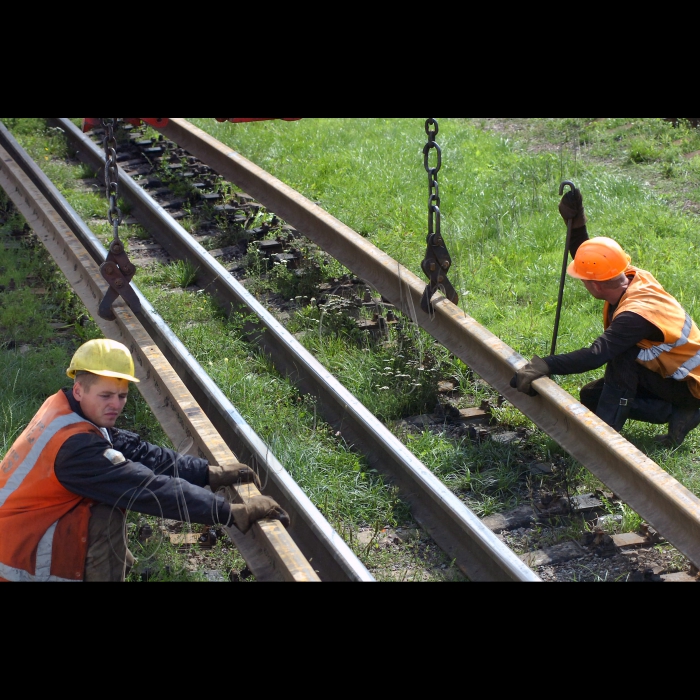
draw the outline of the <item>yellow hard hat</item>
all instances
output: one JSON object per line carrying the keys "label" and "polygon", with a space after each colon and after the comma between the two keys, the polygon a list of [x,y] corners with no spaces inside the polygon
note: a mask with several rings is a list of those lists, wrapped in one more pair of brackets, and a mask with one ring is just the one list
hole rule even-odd
{"label": "yellow hard hat", "polygon": [[567,273],[574,278],[596,281],[604,281],[613,279],[627,268],[630,258],[616,241],[610,238],[600,236],[586,241],[581,244],[572,263],[567,267]]}
{"label": "yellow hard hat", "polygon": [[74,380],[77,371],[84,371],[101,376],[125,379],[131,382],[140,382],[134,375],[134,363],[130,352],[124,344],[110,339],[93,339],[80,346],[73,356],[66,375]]}

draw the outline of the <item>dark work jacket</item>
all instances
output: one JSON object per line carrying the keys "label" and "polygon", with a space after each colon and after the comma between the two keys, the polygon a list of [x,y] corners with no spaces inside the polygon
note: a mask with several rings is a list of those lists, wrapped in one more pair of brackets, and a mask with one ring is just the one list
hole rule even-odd
{"label": "dark work jacket", "polygon": [[[104,437],[91,433],[82,433],[68,438],[58,453],[55,462],[55,474],[60,483],[71,492],[105,504],[163,518],[210,525],[226,524],[230,516],[230,506],[223,496],[214,494],[204,487],[208,485],[208,461],[183,454],[145,442],[135,433],[119,429],[102,429]],[[80,405],[69,388],[64,390],[72,410],[84,418]]]}

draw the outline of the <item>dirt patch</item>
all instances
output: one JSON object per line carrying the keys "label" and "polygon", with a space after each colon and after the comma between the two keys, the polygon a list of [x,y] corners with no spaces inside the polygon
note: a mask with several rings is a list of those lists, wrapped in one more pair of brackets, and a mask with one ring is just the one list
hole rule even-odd
{"label": "dirt patch", "polygon": [[698,580],[698,571],[682,555],[651,528],[643,524],[640,533],[607,534],[604,529],[619,519],[595,507],[596,496],[577,497],[585,512],[573,513],[566,499],[554,496],[548,503],[554,507],[543,511],[541,502],[534,507],[522,506],[512,512],[484,518],[484,523],[496,532],[496,536],[515,552],[521,552],[520,558],[545,581],[560,582],[654,582]]}
{"label": "dirt patch", "polygon": [[378,530],[367,527],[359,529],[356,535],[355,549],[361,551],[364,557],[369,559],[373,574],[378,581],[386,580],[405,582],[448,581],[462,581],[466,579],[459,570],[420,528],[415,525],[395,528],[388,527]]}

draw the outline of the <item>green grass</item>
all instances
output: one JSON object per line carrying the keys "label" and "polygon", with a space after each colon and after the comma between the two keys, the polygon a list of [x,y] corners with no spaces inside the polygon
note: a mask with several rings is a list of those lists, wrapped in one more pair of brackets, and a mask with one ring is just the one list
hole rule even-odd
{"label": "green grass", "polygon": [[158,272],[156,276],[156,282],[164,284],[170,287],[186,288],[192,285],[196,281],[198,269],[191,261],[184,261],[178,260],[169,265],[164,265],[158,268]]}
{"label": "green grass", "polygon": [[48,344],[25,351],[0,349],[0,380],[4,389],[0,400],[0,459],[2,459],[11,445],[23,430],[48,396],[55,393],[69,382],[64,373],[71,357],[64,347]]}

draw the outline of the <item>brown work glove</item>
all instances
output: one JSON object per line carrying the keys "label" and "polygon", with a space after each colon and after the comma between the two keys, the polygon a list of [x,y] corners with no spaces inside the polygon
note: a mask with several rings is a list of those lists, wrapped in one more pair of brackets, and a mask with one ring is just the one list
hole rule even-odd
{"label": "brown work glove", "polygon": [[567,222],[572,219],[572,229],[579,228],[587,224],[587,219],[582,202],[582,196],[579,189],[574,189],[565,193],[562,197],[559,204],[559,211],[563,219]]}
{"label": "brown work glove", "polygon": [[515,389],[530,396],[536,396],[537,392],[531,386],[533,381],[544,376],[549,376],[550,370],[546,362],[541,358],[534,354],[531,362],[518,370],[510,382],[510,386]]}
{"label": "brown work glove", "polygon": [[235,461],[223,465],[209,464],[209,485],[212,491],[216,492],[221,488],[236,485],[243,483],[254,483],[259,490],[261,487],[260,479],[253,469],[246,465]]}
{"label": "brown work glove", "polygon": [[253,523],[261,519],[269,518],[278,520],[283,524],[285,528],[289,528],[290,522],[289,515],[271,498],[264,496],[251,497],[245,504],[230,504],[233,523],[229,521],[228,525],[234,524],[244,534],[248,531]]}

